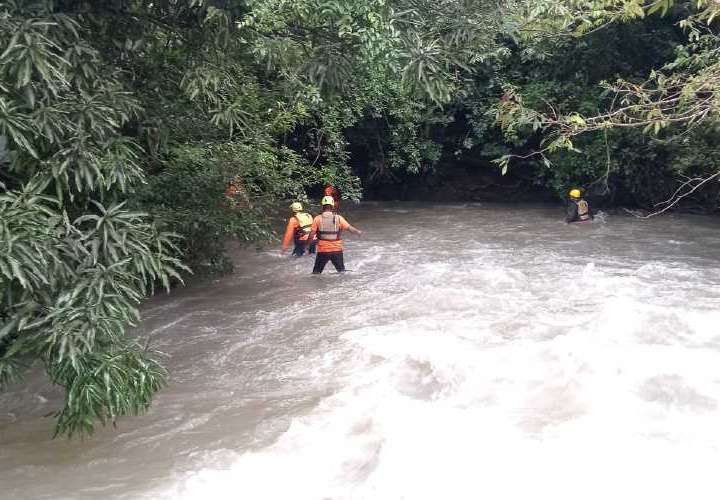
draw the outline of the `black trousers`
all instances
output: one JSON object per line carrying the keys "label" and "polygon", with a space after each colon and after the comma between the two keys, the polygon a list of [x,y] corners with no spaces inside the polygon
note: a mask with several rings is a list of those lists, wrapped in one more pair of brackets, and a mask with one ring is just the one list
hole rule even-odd
{"label": "black trousers", "polygon": [[332,262],[335,268],[339,272],[345,272],[343,252],[339,251],[340,252],[317,252],[316,258],[313,270],[313,274],[318,274],[322,273],[328,261]]}
{"label": "black trousers", "polygon": [[307,247],[309,254],[314,254],[316,250],[317,241],[312,242],[309,246],[306,246],[307,241],[303,240],[295,239],[294,241],[295,245],[293,250],[292,255],[299,257],[304,255]]}

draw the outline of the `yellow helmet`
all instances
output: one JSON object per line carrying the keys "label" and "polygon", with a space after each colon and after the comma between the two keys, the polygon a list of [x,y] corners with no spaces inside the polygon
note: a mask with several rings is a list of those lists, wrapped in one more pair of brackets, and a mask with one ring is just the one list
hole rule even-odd
{"label": "yellow helmet", "polygon": [[580,198],[581,196],[581,192],[579,189],[575,188],[569,191],[569,194],[570,198]]}
{"label": "yellow helmet", "polygon": [[321,205],[325,206],[326,205],[334,206],[335,205],[334,200],[332,196],[324,196],[321,201]]}
{"label": "yellow helmet", "polygon": [[290,205],[290,209],[294,212],[301,212],[303,209],[303,207],[301,203],[299,202],[294,202]]}

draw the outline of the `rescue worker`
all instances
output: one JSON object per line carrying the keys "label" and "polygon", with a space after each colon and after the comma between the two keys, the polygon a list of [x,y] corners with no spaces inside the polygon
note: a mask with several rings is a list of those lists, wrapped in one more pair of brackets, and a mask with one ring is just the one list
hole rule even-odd
{"label": "rescue worker", "polygon": [[340,210],[340,196],[339,192],[335,187],[330,184],[326,184],[323,190],[323,196],[328,196],[332,197],[335,203],[334,208],[336,212]]}
{"label": "rescue worker", "polygon": [[313,219],[311,215],[303,211],[303,205],[299,202],[294,202],[289,206],[293,214],[288,220],[286,229],[282,244],[282,252],[287,251],[291,241],[294,241],[294,247],[292,255],[298,257],[303,256],[306,248],[310,254],[315,252],[316,241],[311,240],[308,246],[308,241]]}
{"label": "rescue worker", "polygon": [[589,222],[592,218],[589,205],[582,197],[581,190],[574,188],[569,191],[569,200],[567,208],[566,221],[567,223],[578,222]]}
{"label": "rescue worker", "polygon": [[333,211],[335,203],[334,199],[330,196],[324,196],[321,201],[323,211],[321,215],[315,217],[312,223],[310,237],[311,238],[317,235],[318,240],[317,247],[317,253],[312,274],[321,274],[328,261],[332,262],[337,271],[341,273],[345,271],[343,249],[342,232],[346,230],[354,234],[360,235],[362,232],[351,225],[344,218]]}

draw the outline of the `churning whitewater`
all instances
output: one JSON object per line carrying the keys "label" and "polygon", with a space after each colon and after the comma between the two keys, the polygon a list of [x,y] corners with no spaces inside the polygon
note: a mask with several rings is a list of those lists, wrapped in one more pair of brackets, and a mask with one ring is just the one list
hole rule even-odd
{"label": "churning whitewater", "polygon": [[313,260],[282,258],[276,250],[237,252],[238,273],[209,284],[181,289],[149,301],[139,333],[166,354],[172,380],[146,416],[126,419],[84,441],[50,440],[53,420],[44,416],[58,407],[58,395],[40,377],[0,396],[0,475],[3,497],[17,499],[435,499],[720,499],[717,465],[720,461],[720,224],[708,218],[676,215],[644,221],[620,214],[583,226],[563,224],[563,212],[552,208],[476,205],[365,204],[348,217],[365,235],[346,239],[347,275],[338,275],[329,267],[322,276],[309,276]]}

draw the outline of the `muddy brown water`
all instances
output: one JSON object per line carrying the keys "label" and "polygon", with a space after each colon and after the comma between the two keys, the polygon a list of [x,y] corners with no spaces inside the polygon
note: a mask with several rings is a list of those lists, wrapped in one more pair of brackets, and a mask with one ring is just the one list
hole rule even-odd
{"label": "muddy brown water", "polygon": [[145,305],[139,333],[165,353],[172,379],[146,416],[126,418],[82,441],[51,440],[53,420],[45,415],[57,408],[58,394],[37,373],[0,396],[0,497],[10,499],[435,499],[442,498],[543,499],[720,499],[716,465],[720,460],[720,224],[712,218],[675,215],[644,221],[616,214],[585,226],[564,225],[562,209],[536,206],[395,204],[365,204],[349,212],[349,221],[366,232],[360,239],[349,235],[346,246],[347,275],[336,275],[330,264],[321,277],[309,276],[312,260],[281,257],[276,249],[236,252],[237,274],[153,298]]}

